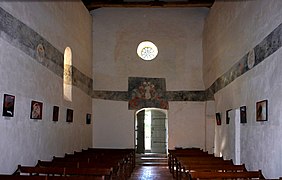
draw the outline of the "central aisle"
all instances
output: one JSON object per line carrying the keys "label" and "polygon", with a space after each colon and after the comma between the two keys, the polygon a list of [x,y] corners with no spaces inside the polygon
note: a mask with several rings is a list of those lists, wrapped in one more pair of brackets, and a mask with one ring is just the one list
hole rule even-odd
{"label": "central aisle", "polygon": [[129,180],[173,180],[172,174],[170,172],[168,166],[167,160],[167,156],[163,154],[144,154],[142,155],[136,154],[136,166]]}
{"label": "central aisle", "polygon": [[129,180],[173,180],[172,174],[169,171],[168,166],[145,166],[140,165],[136,166]]}

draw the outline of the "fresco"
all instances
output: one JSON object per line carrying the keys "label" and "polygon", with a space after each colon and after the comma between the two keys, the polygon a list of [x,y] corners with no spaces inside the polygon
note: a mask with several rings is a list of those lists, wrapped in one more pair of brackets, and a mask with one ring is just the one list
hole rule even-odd
{"label": "fresco", "polygon": [[128,85],[129,103],[128,105],[130,110],[137,110],[143,108],[149,108],[151,107],[164,109],[168,109],[168,102],[165,95],[166,89],[165,79],[163,78],[153,78],[133,77],[129,77],[128,81]]}

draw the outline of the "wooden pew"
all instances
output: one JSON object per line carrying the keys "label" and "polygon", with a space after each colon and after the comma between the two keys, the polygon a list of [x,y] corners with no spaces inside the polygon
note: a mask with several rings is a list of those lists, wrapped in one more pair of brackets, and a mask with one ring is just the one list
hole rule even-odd
{"label": "wooden pew", "polygon": [[205,156],[214,157],[214,155],[212,154],[208,154],[208,152],[205,152],[199,148],[188,148],[186,149],[180,149],[168,150],[169,154],[168,155],[168,164],[170,171],[173,175],[174,178],[175,176],[175,170],[177,167],[177,157],[189,157],[198,156],[196,157],[202,156],[207,157]]}
{"label": "wooden pew", "polygon": [[190,172],[190,178],[191,180],[200,179],[242,179],[240,178],[247,179],[265,179],[262,174],[261,170],[257,171],[253,171],[241,172]]}
{"label": "wooden pew", "polygon": [[179,158],[178,163],[176,166],[176,179],[181,179],[182,175],[182,172],[185,172],[185,166],[202,165],[210,166],[217,165],[233,165],[233,164],[232,160],[214,159],[207,159],[191,160],[187,160]]}
{"label": "wooden pew", "polygon": [[120,160],[119,164],[124,168],[124,169],[129,175],[132,173],[135,166],[135,150],[133,149],[117,149],[97,148],[89,148],[86,150],[82,150],[82,152],[74,152],[74,154],[70,155],[65,155],[65,157],[86,157],[90,158],[89,161],[96,161],[94,162],[101,161],[106,161],[110,160],[113,161],[113,159]]}
{"label": "wooden pew", "polygon": [[72,162],[57,161],[59,162],[55,161],[54,162],[52,161],[44,161],[38,160],[38,162],[36,166],[37,167],[70,167],[75,168],[73,167],[79,168],[79,162],[73,161],[75,162],[70,161]]}
{"label": "wooden pew", "polygon": [[125,176],[129,177],[133,171],[133,170],[135,166],[135,150],[133,149],[109,149],[97,148],[99,149],[94,148],[90,148],[87,150],[82,150],[82,152],[74,152],[74,154],[65,154],[65,158],[59,157],[55,157],[54,156],[53,161],[60,162],[67,161],[71,162],[72,161],[83,161],[100,163],[107,164],[112,164],[115,172],[119,172],[120,176]]}
{"label": "wooden pew", "polygon": [[91,158],[87,158],[87,162],[84,157],[82,158],[77,158],[79,157],[73,158],[65,158],[59,157],[61,158],[56,158],[51,161],[53,162],[47,161],[38,161],[37,166],[46,167],[67,167],[86,168],[112,168],[113,170],[113,177],[122,179],[125,176],[130,176],[132,171],[134,171],[131,169],[126,171],[125,165],[123,163],[120,159],[115,159],[95,160],[97,159],[92,160]]}
{"label": "wooden pew", "polygon": [[68,176],[58,177],[54,176],[50,176],[45,180],[105,180],[105,178],[104,177],[100,177],[86,176]]}
{"label": "wooden pew", "polygon": [[[107,179],[112,179],[113,172],[117,172],[115,174],[116,179],[125,179],[130,176],[135,166],[135,149],[118,149],[90,148],[86,150],[82,150],[82,152],[74,152],[74,154],[65,154],[65,157],[53,157],[53,161],[38,161],[36,167],[19,166],[15,174],[19,176],[27,175],[27,174],[34,177],[38,175],[53,176],[58,176],[63,177],[68,176],[73,177],[71,176],[79,177],[85,175],[98,176],[102,176]],[[108,171],[110,168],[110,173]],[[22,178],[27,178],[26,176]]]}
{"label": "wooden pew", "polygon": [[204,164],[200,165],[195,164],[193,165],[183,165],[183,168],[185,172],[198,171],[220,171],[225,172],[230,171],[234,172],[233,171],[239,172],[238,171],[242,172],[247,171],[244,164],[240,165],[236,165],[222,164],[215,164],[211,166],[211,165]]}
{"label": "wooden pew", "polygon": [[104,179],[109,180],[113,179],[112,178],[112,168],[65,168],[65,175],[69,175],[84,176],[89,176],[104,177]]}
{"label": "wooden pew", "polygon": [[80,176],[93,176],[102,177],[108,180],[111,180],[112,178],[112,168],[75,168],[55,167],[38,167],[21,166],[19,165],[18,169],[14,175],[19,175],[28,174],[31,176],[37,176],[41,175],[50,176],[67,176],[71,175]]}
{"label": "wooden pew", "polygon": [[123,179],[124,177],[123,173],[119,171],[121,171],[119,166],[114,162],[101,162],[103,163],[97,162],[61,162],[45,161],[41,161],[39,160],[36,166],[37,167],[58,167],[75,168],[111,168],[113,169],[112,176],[113,178],[118,179]]}
{"label": "wooden pew", "polygon": [[[85,150],[82,152],[76,152],[73,154],[66,154],[64,158],[60,157],[61,158],[54,158],[53,161],[56,162],[63,162],[65,158],[65,160],[70,162],[75,161],[82,161],[95,164],[102,164],[103,166],[110,165],[113,167],[113,172],[114,170],[113,176],[118,178],[116,179],[125,179],[125,177],[130,177],[131,173],[132,173],[135,166],[135,158],[132,157],[135,156],[134,152],[132,149],[128,150],[129,149],[123,150],[124,149],[117,150],[107,149],[103,150],[99,149],[93,149],[91,150]],[[81,167],[83,166],[82,162],[80,166]]]}
{"label": "wooden pew", "polygon": [[27,176],[11,175],[0,175],[0,179],[3,180],[47,180],[47,176]]}
{"label": "wooden pew", "polygon": [[0,179],[3,180],[104,180],[104,178],[102,177],[84,176],[27,176],[19,175],[21,176],[9,175],[0,175]]}
{"label": "wooden pew", "polygon": [[40,167],[24,166],[18,165],[18,169],[16,171],[13,175],[23,175],[27,174],[31,176],[35,176],[44,175],[42,174],[46,175],[51,176],[49,175],[56,176],[54,175],[61,176],[65,175],[65,168],[63,167]]}
{"label": "wooden pew", "polygon": [[[209,165],[203,164],[199,165],[195,164],[197,165],[186,165],[182,166],[184,175],[185,175],[184,177],[188,178],[190,172],[245,172],[247,171],[245,165],[237,165],[219,164]],[[181,173],[179,176],[182,177]],[[180,177],[179,179],[181,179]]]}

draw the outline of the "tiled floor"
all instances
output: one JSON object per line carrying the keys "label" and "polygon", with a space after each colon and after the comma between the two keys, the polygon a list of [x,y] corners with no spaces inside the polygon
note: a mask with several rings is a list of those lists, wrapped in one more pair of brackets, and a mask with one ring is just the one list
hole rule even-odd
{"label": "tiled floor", "polygon": [[172,174],[169,171],[168,166],[146,166],[138,165],[140,166],[136,166],[129,180],[173,180]]}

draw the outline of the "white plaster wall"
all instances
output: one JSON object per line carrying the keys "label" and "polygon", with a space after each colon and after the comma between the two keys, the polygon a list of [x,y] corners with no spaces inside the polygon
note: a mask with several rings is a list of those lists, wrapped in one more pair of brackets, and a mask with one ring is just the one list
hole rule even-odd
{"label": "white plaster wall", "polygon": [[[41,65],[18,49],[12,46],[7,42],[2,39],[0,39],[0,99],[0,108],[2,114],[3,99],[4,93],[11,94],[16,96],[14,117],[10,118],[0,117],[0,173],[11,173],[15,171],[18,164],[27,165],[35,165],[38,160],[51,160],[53,155],[60,156],[67,152],[79,151],[92,145],[92,125],[86,125],[85,122],[86,113],[92,113],[92,102],[91,98],[79,89],[73,86],[73,98],[72,102],[65,101],[63,97],[63,80],[48,69]],[[0,6],[35,30],[63,53],[66,46],[70,46],[74,53],[73,63],[75,66],[78,62],[85,65],[77,67],[81,71],[87,73],[91,76],[91,34],[83,35],[84,29],[76,28],[83,21],[90,29],[91,25],[91,21],[80,19],[80,22],[71,20],[74,12],[79,11],[82,7],[81,3],[69,7],[65,2],[52,3],[20,2],[11,1],[13,2],[1,2]],[[43,120],[30,120],[30,112],[31,100],[35,100],[43,102]],[[66,123],[66,108],[70,108],[74,110],[74,123]],[[60,107],[59,118],[59,122],[52,122],[53,105],[56,105]],[[64,16],[53,17],[53,13],[58,11],[64,12]],[[85,41],[85,45],[80,47],[74,42]],[[75,29],[72,35],[65,33],[72,30]],[[86,11],[83,12],[77,17],[85,16]],[[62,23],[63,18],[67,23]],[[83,40],[75,41],[79,38]],[[84,47],[87,47],[85,51]]]}
{"label": "white plaster wall", "polygon": [[92,29],[92,20],[91,16],[86,8],[81,1],[12,1],[1,1],[0,6],[15,17],[37,32],[48,41],[61,52],[64,52],[65,48],[69,46],[72,50],[73,65],[86,75],[92,77]]}
{"label": "white plaster wall", "polygon": [[225,72],[251,49],[260,42],[275,28],[281,23],[282,15],[281,11],[282,1],[276,0],[257,0],[255,1],[216,1],[212,7],[206,19],[206,22],[204,26],[203,43],[203,62],[203,77],[206,89],[220,76]]}
{"label": "white plaster wall", "polygon": [[205,146],[204,150],[208,151],[210,154],[214,153],[214,149],[215,125],[215,102],[213,101],[207,101],[205,104]]}
{"label": "white plaster wall", "polygon": [[205,149],[205,102],[169,102],[170,109],[168,111],[168,149],[172,149],[175,147],[197,147]]}
{"label": "white plaster wall", "polygon": [[134,131],[135,111],[131,111],[127,110],[128,108],[128,103],[126,102],[113,101],[101,100],[93,99],[93,112],[94,116],[93,125],[93,146],[96,147],[119,148],[134,148]]}
{"label": "white plaster wall", "polygon": [[[207,14],[208,10],[204,8],[192,9],[175,9],[171,8],[159,9],[155,8],[151,9],[141,8],[143,9],[129,8],[124,9],[114,8],[101,8],[91,12],[93,19],[93,69],[94,89],[99,90],[118,90],[127,91],[128,86],[128,77],[143,77],[166,78],[167,90],[200,90],[204,89],[202,77],[202,35],[204,20]],[[159,54],[155,60],[150,62],[143,61],[137,56],[136,51],[138,44],[145,40],[150,40],[158,46]]]}
{"label": "white plaster wall", "polygon": [[[215,104],[216,112],[222,112],[223,125],[216,127],[215,151],[218,156],[221,151],[226,157],[232,157],[235,150],[223,146],[231,143],[229,132],[235,127],[225,125],[225,112],[229,109],[236,109],[243,105],[247,105],[247,124],[240,124],[240,149],[241,163],[245,163],[248,170],[255,170],[262,169],[263,173],[267,179],[282,177],[282,157],[281,153],[282,148],[281,135],[281,114],[280,110],[281,104],[281,87],[282,83],[281,78],[281,70],[282,66],[281,59],[282,51],[279,49],[260,64],[249,71],[215,94]],[[215,79],[226,71],[237,61],[282,22],[281,1],[271,0],[261,0],[259,1],[241,1],[237,2],[233,1],[216,1],[207,19],[204,36],[204,80],[207,88]],[[269,120],[266,122],[256,122],[255,111],[256,102],[267,99],[269,104]]]}
{"label": "white plaster wall", "polygon": [[[282,63],[279,61],[282,54],[282,50],[280,48],[276,53],[269,57],[262,63],[256,67],[216,94],[215,98],[216,100],[216,110],[223,113],[229,108],[238,108],[243,105],[247,105],[247,124],[241,124],[240,128],[241,134],[240,133],[241,139],[241,162],[246,164],[247,169],[251,170],[262,169],[264,175],[268,178],[278,178],[281,174],[282,165],[281,161],[282,157],[281,153],[282,149],[281,132],[281,124],[280,120],[282,117],[280,110],[281,102],[281,91],[282,83],[281,79],[282,73],[281,74]],[[255,108],[256,102],[264,99],[268,100],[269,111],[268,122],[256,122]],[[221,136],[216,136],[216,149],[219,149],[224,143]],[[217,128],[216,133],[219,134],[223,132],[228,130],[223,126]]]}
{"label": "white plaster wall", "polygon": [[[240,118],[237,111],[237,116],[235,116],[236,110],[237,109],[233,109],[229,111],[229,113],[230,121],[228,125],[226,122],[226,111],[221,113],[221,119],[222,123],[220,126],[216,125],[216,131],[215,140],[216,138],[215,145],[215,155],[219,157],[223,157],[223,158],[228,160],[232,159],[233,163],[236,164],[241,164],[239,159],[238,159],[236,155],[241,153],[238,153],[237,153],[236,149],[241,147],[239,146],[241,145],[235,144],[239,141],[240,144],[240,131],[236,127],[240,126]],[[237,110],[238,112],[238,107]],[[240,148],[239,151],[240,152]]]}

